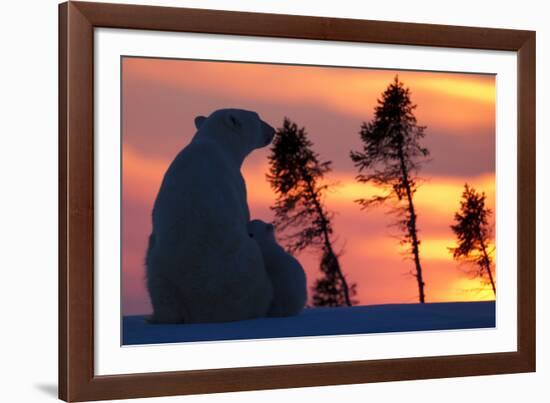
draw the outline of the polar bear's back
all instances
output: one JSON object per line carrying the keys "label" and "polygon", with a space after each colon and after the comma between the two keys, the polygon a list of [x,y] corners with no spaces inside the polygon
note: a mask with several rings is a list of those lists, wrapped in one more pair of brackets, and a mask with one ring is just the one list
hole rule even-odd
{"label": "polar bear's back", "polygon": [[[179,153],[166,172],[153,209],[153,228],[146,260],[148,289],[153,302],[156,320],[163,322],[182,322],[221,321],[252,318],[264,315],[271,300],[272,287],[264,267],[261,252],[255,242],[249,238],[246,228],[248,217],[245,186],[240,172],[214,143],[194,141]],[[168,312],[168,316],[160,317],[164,312]]]}
{"label": "polar bear's back", "polygon": [[[183,323],[217,322],[250,319],[265,315],[271,302],[273,290],[267,273],[263,268],[263,259],[259,249],[250,238],[245,238],[236,249],[225,254],[217,253],[203,254],[199,260],[196,254],[188,255],[186,260],[184,254],[168,260],[164,247],[156,248],[149,253],[148,267],[156,268],[149,272],[147,278],[149,291],[152,297],[156,319],[161,322]],[[169,316],[162,317],[166,312]]]}
{"label": "polar bear's back", "polygon": [[166,172],[153,209],[153,231],[159,242],[165,239],[170,242],[175,236],[179,242],[209,239],[218,249],[224,242],[231,241],[230,236],[234,231],[239,231],[243,237],[246,233],[245,227],[249,214],[246,204],[246,190],[240,171],[233,167],[216,145],[205,142],[193,142],[178,154]]}

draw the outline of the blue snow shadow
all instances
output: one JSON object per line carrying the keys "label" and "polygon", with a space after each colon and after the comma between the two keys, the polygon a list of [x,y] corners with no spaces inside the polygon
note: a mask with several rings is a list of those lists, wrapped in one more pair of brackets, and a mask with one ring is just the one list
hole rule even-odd
{"label": "blue snow shadow", "polygon": [[495,328],[495,301],[483,302],[432,303],[426,304],[396,304],[346,307],[338,308],[314,308],[306,309],[298,316],[282,318],[265,318],[235,322],[200,324],[188,324],[166,325],[148,324],[145,316],[124,316],[123,321],[123,345],[150,344],[273,338],[311,336],[357,334],[400,332],[463,329]]}

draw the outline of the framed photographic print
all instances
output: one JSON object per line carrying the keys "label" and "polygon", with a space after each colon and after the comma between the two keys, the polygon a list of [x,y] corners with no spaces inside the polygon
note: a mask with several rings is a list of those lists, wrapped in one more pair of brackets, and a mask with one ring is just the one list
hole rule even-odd
{"label": "framed photographic print", "polygon": [[59,246],[59,398],[68,401],[95,400],[523,372],[535,371],[535,32],[525,31],[97,3],[70,2],[59,5],[59,99],[60,239]]}

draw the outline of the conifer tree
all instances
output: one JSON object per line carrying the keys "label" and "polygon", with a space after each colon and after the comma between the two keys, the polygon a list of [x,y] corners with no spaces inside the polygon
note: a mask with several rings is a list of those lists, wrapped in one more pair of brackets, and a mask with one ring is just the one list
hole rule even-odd
{"label": "conifer tree", "polygon": [[304,127],[300,128],[286,117],[282,128],[278,128],[273,141],[269,158],[270,168],[267,178],[277,197],[275,204],[271,207],[275,214],[274,226],[285,235],[281,238],[291,254],[308,248],[312,248],[321,252],[320,270],[322,275],[314,284],[312,301],[314,306],[352,306],[352,297],[355,293],[355,285],[349,286],[341,268],[338,254],[334,251],[332,222],[333,214],[324,206],[324,196],[329,187],[324,181],[325,175],[331,171],[331,161],[319,161],[319,155],[312,150],[313,144],[309,139]]}
{"label": "conifer tree", "polygon": [[455,259],[474,263],[477,267],[476,276],[485,279],[491,286],[494,294],[496,297],[496,287],[493,272],[493,261],[491,257],[489,248],[490,242],[490,229],[488,221],[491,214],[491,210],[485,206],[486,197],[485,193],[478,193],[466,183],[464,189],[460,203],[460,210],[456,212],[454,217],[455,223],[451,228],[457,237],[457,246],[449,248]]}
{"label": "conifer tree", "polygon": [[359,134],[363,144],[361,151],[351,151],[350,156],[359,172],[355,179],[362,183],[372,183],[384,192],[369,198],[363,198],[356,201],[364,209],[387,202],[393,202],[394,206],[393,212],[398,218],[396,223],[403,232],[402,244],[407,244],[415,266],[414,276],[417,280],[420,304],[425,302],[425,287],[420,256],[420,243],[418,227],[418,218],[414,204],[414,196],[418,186],[416,177],[421,166],[429,154],[428,149],[421,145],[420,141],[425,135],[425,127],[418,125],[414,112],[416,105],[412,103],[410,90],[395,77],[377,101],[372,120],[362,124]]}

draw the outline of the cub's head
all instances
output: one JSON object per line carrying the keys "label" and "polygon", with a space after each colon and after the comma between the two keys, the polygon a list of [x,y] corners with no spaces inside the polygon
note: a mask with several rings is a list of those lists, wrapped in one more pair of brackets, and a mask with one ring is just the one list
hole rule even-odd
{"label": "cub's head", "polygon": [[195,118],[195,125],[197,129],[197,135],[212,138],[238,153],[239,157],[243,158],[255,149],[264,147],[271,143],[274,135],[275,131],[271,126],[262,120],[256,112],[239,109],[221,109],[214,112],[209,117],[199,116]]}
{"label": "cub's head", "polygon": [[256,240],[261,247],[266,246],[269,244],[276,244],[276,240],[274,232],[274,228],[272,224],[266,223],[261,220],[253,220],[248,223],[248,233],[250,237]]}

